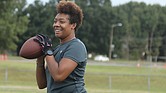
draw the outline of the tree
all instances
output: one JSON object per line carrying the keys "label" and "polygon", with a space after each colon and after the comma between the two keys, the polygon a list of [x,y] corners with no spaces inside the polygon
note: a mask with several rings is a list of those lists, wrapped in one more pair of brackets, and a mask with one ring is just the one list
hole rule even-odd
{"label": "tree", "polygon": [[164,61],[165,62],[166,61],[165,56],[166,58],[166,48],[165,50],[166,46],[166,25],[165,27],[166,23],[166,16],[165,18],[166,14],[166,7],[161,7],[161,10],[159,14],[159,19],[157,29],[155,32],[157,32],[154,34],[157,34],[158,31],[158,35],[162,37],[160,37],[161,41],[161,44],[159,48],[158,62],[159,61]]}
{"label": "tree", "polygon": [[154,56],[158,56],[159,52],[159,50],[158,50],[161,43],[161,41],[157,35],[156,33],[156,35],[154,34],[157,29],[158,21],[159,21],[159,17],[160,9],[159,11],[160,6],[156,5],[152,6],[150,5],[146,7],[143,11],[143,13],[141,17],[142,22],[141,23],[142,25],[141,26],[143,31],[146,31],[143,33],[147,33],[147,48],[146,53],[150,59],[147,60],[151,60],[151,58],[149,57]]}
{"label": "tree", "polygon": [[0,31],[0,53],[5,53],[11,51],[15,51],[17,47],[17,43],[19,40],[18,36],[21,35],[22,35],[22,33],[26,31],[28,22],[28,19],[26,15],[21,15],[21,12],[24,11],[26,3],[26,1],[24,0],[4,0],[0,1]]}
{"label": "tree", "polygon": [[[123,26],[124,30],[123,36],[121,48],[123,49],[121,50],[117,50],[123,59],[124,58],[134,59],[138,59],[140,58],[142,53],[145,52],[149,55],[156,56],[158,55],[159,51],[158,49],[161,44],[161,39],[159,32],[157,31],[158,27],[159,19],[161,12],[161,7],[158,5],[146,5],[146,4],[142,2],[140,3],[134,2],[130,2],[128,3],[117,7],[117,8],[120,14],[118,15],[122,15],[124,16],[120,16],[124,24]],[[125,52],[120,52],[123,51]]]}
{"label": "tree", "polygon": [[44,4],[39,0],[35,0],[33,4],[31,4],[27,7],[23,13],[29,15],[29,19],[30,21],[28,25],[28,28],[25,33],[24,32],[22,36],[20,36],[20,40],[18,44],[18,51],[17,51],[18,53],[22,45],[27,39],[40,33],[40,34],[44,34],[49,36],[49,37],[53,39],[54,44],[57,45],[58,39],[55,38],[53,28],[52,26],[53,24],[55,13],[55,7],[56,1],[54,0],[50,0],[48,3]]}
{"label": "tree", "polygon": [[[83,41],[86,45],[89,53],[108,55],[111,26],[112,24],[121,23],[124,25],[121,27],[116,27],[114,30],[113,44],[115,45],[114,53],[116,53],[119,58],[128,59],[140,59],[142,55],[140,55],[144,52],[148,53],[149,51],[152,56],[156,56],[158,55],[162,56],[166,56],[166,51],[163,49],[166,45],[165,41],[166,33],[165,29],[166,21],[165,15],[166,13],[165,8],[158,5],[147,5],[141,1],[141,3],[135,2],[130,2],[126,4],[114,7],[112,7],[110,0],[70,0],[76,2],[82,9],[84,14],[84,18],[82,26],[76,32],[76,36]],[[32,36],[37,35],[35,34],[42,33],[51,36],[53,40],[56,47],[58,40],[54,35],[53,29],[52,25],[55,14],[55,6],[60,0],[50,0],[48,3],[44,4],[39,0],[35,0],[34,4],[32,4],[25,9],[21,15],[29,15],[28,19],[30,20],[28,25],[28,29],[21,35],[19,35],[19,47],[27,39]]]}
{"label": "tree", "polygon": [[75,2],[78,3],[81,7],[84,13],[84,19],[82,27],[81,27],[77,33],[78,37],[85,43],[88,49],[88,52],[92,53],[101,54],[108,54],[109,46],[109,40],[108,38],[110,37],[108,33],[110,33],[112,21],[110,19],[112,16],[113,15],[111,11],[112,11],[111,2],[109,0],[105,0],[103,3],[103,0],[98,1],[96,0],[85,0],[87,1],[82,0],[82,1],[79,0]]}

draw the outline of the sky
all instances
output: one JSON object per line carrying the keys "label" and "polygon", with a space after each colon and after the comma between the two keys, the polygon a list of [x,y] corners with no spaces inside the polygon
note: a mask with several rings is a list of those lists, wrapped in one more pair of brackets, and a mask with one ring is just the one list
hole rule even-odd
{"label": "sky", "polygon": [[161,6],[165,6],[166,4],[166,0],[112,0],[112,5],[115,6],[126,3],[132,1],[143,2],[147,4],[160,4]]}
{"label": "sky", "polygon": [[[112,5],[115,6],[127,3],[130,1],[144,2],[147,4],[160,4],[162,6],[166,6],[166,0],[110,0],[112,1]],[[33,0],[27,0],[28,4],[32,3],[35,1]],[[50,1],[48,0],[41,0],[43,3]]]}

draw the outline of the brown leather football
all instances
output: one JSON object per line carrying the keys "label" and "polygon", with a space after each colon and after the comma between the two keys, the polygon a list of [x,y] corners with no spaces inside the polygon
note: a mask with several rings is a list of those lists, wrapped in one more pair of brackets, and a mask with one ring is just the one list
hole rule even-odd
{"label": "brown leather football", "polygon": [[43,55],[42,48],[38,42],[37,42],[33,40],[37,37],[35,36],[33,37],[32,37],[25,41],[21,48],[19,52],[19,56],[20,56],[27,59],[34,59],[39,57]]}

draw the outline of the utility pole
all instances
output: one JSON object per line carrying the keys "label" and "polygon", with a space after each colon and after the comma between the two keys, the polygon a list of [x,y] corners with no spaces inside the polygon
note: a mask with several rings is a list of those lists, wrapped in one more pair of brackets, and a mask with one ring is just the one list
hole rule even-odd
{"label": "utility pole", "polygon": [[110,36],[110,40],[109,53],[109,58],[111,61],[112,57],[113,45],[113,38],[114,28],[118,26],[122,26],[122,23],[118,23],[116,24],[112,24],[111,29]]}

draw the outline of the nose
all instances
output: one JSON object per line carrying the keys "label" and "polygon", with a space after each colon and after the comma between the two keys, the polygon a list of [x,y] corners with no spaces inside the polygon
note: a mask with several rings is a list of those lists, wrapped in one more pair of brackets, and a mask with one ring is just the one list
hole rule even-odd
{"label": "nose", "polygon": [[54,22],[53,25],[53,27],[55,27],[59,26],[59,23],[58,22]]}

